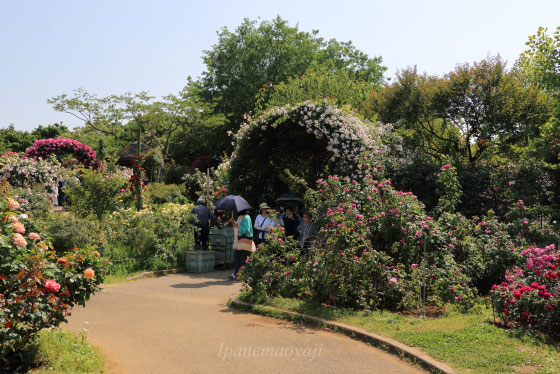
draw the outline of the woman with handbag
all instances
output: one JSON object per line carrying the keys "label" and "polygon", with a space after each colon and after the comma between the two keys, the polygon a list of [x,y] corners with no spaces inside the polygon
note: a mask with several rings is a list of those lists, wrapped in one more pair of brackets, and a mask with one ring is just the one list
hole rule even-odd
{"label": "woman with handbag", "polygon": [[253,240],[253,236],[252,221],[247,210],[239,211],[239,216],[237,222],[233,217],[229,220],[233,224],[235,236],[234,241],[234,273],[230,276],[232,279],[236,279],[239,271],[249,255],[256,250]]}

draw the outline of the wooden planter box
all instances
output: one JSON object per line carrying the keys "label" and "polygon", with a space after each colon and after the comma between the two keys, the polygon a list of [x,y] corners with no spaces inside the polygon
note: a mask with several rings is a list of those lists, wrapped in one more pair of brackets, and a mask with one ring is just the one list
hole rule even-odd
{"label": "wooden planter box", "polygon": [[213,251],[186,251],[186,271],[192,273],[199,273],[210,272],[214,271],[215,259],[216,253]]}

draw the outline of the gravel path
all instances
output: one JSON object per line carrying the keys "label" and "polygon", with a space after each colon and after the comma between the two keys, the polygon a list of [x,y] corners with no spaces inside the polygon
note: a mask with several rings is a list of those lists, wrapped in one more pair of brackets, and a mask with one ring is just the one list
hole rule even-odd
{"label": "gravel path", "polygon": [[239,291],[241,285],[226,278],[229,272],[214,272],[207,274],[178,274],[146,279],[120,284],[104,286],[104,290],[89,301],[86,308],[76,308],[64,328],[77,332],[86,329],[91,343],[100,347],[107,356],[107,374],[176,373],[348,373],[425,373],[421,370],[387,353],[350,338],[323,330],[233,310],[227,307],[227,299]]}

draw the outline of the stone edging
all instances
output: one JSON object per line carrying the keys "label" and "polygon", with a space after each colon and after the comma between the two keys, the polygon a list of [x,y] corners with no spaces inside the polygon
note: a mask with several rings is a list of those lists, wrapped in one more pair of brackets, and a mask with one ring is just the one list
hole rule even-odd
{"label": "stone edging", "polygon": [[419,364],[423,367],[433,372],[445,374],[457,374],[456,371],[445,364],[438,361],[417,349],[410,347],[391,338],[368,332],[361,328],[352,326],[338,322],[330,321],[320,318],[299,313],[275,308],[273,307],[252,304],[237,300],[235,296],[230,299],[229,305],[234,308],[246,310],[259,314],[284,318],[294,321],[302,322],[326,328],[336,332],[340,332],[354,339],[360,340],[405,357]]}

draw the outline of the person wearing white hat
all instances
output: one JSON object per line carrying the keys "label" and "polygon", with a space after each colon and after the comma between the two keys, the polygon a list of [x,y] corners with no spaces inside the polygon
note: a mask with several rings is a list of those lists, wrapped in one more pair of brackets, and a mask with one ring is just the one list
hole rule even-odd
{"label": "person wearing white hat", "polygon": [[261,203],[259,207],[260,209],[260,214],[256,217],[254,227],[257,230],[258,234],[255,239],[255,243],[257,246],[262,243],[266,241],[267,237],[267,233],[274,227],[276,226],[276,221],[272,220],[269,215],[269,211],[271,208],[265,203]]}

